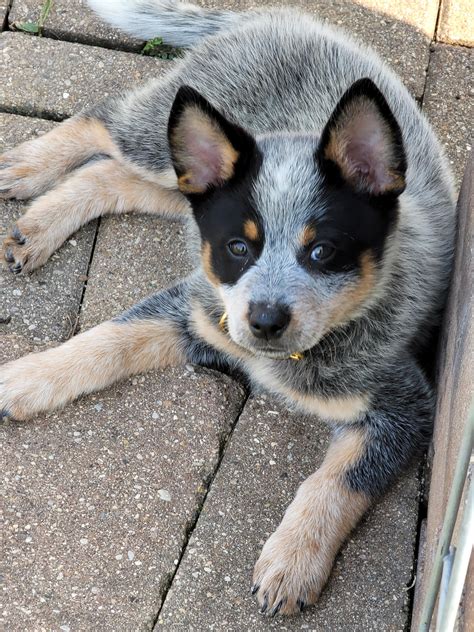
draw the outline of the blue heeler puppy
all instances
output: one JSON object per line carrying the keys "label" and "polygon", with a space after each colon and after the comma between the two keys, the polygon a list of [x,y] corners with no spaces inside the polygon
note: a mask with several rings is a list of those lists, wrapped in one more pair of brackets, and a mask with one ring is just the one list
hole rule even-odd
{"label": "blue heeler puppy", "polygon": [[341,544],[375,498],[430,439],[434,395],[415,358],[439,320],[450,273],[455,220],[452,181],[443,153],[430,127],[403,85],[373,52],[309,16],[289,9],[240,13],[204,10],[172,0],[90,0],[90,4],[108,21],[141,38],[162,35],[169,44],[191,48],[185,58],[174,63],[170,74],[75,117],[45,135],[1,156],[0,192],[4,197],[37,198],[13,228],[4,245],[5,258],[14,274],[38,268],[80,225],[103,214],[136,211],[184,218],[189,228],[189,244],[196,270],[179,284],[152,296],[122,315],[45,352],[33,354],[0,367],[0,410],[20,420],[64,405],[75,398],[147,369],[190,362],[242,373],[294,407],[330,422],[334,438],[322,467],[302,484],[277,529],[267,542],[255,567],[253,590],[264,612],[289,614],[317,601]]}

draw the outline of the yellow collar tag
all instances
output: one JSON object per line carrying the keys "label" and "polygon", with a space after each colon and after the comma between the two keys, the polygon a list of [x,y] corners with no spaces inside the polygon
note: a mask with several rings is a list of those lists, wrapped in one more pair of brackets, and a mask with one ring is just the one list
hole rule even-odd
{"label": "yellow collar tag", "polygon": [[299,352],[295,352],[291,354],[290,353],[289,359],[291,359],[297,361],[303,359],[303,353]]}
{"label": "yellow collar tag", "polygon": [[227,312],[224,312],[220,318],[219,321],[219,326],[222,331],[226,331],[226,324],[228,317],[228,316]]}

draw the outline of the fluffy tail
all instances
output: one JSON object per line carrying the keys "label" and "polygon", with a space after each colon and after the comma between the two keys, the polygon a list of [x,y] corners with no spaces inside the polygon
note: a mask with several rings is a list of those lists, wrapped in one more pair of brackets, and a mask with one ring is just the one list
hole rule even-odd
{"label": "fluffy tail", "polygon": [[238,15],[230,11],[206,10],[191,4],[179,2],[178,0],[87,0],[93,10],[108,23],[119,28],[129,34],[145,40],[161,37],[165,43],[178,47],[191,47],[203,38],[229,26],[237,19]]}

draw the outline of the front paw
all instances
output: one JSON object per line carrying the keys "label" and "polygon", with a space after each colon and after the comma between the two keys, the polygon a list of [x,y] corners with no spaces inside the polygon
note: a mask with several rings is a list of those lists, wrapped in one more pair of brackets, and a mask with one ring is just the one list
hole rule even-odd
{"label": "front paw", "polygon": [[31,147],[31,143],[25,143],[25,144],[4,153],[0,155],[0,198],[11,199],[9,198],[24,199],[28,199],[37,195],[42,191],[41,182],[44,170],[44,166],[38,159]]}
{"label": "front paw", "polygon": [[282,524],[267,541],[257,562],[254,570],[252,591],[257,597],[261,612],[273,616],[279,613],[289,615],[301,611],[305,606],[315,604],[333,566],[333,557],[330,552],[323,550],[320,544],[312,535],[296,524],[286,525]]}
{"label": "front paw", "polygon": [[24,218],[20,218],[17,224],[15,224],[9,234],[4,241],[3,246],[4,257],[10,271],[15,274],[30,272],[46,262],[50,251],[47,246],[47,241],[45,236],[39,228],[32,225]]}
{"label": "front paw", "polygon": [[0,366],[0,417],[10,417],[16,420],[25,420],[30,418],[40,411],[48,408],[51,390],[51,384],[47,377],[46,372],[42,372],[31,360],[31,356],[26,356],[18,360]]}

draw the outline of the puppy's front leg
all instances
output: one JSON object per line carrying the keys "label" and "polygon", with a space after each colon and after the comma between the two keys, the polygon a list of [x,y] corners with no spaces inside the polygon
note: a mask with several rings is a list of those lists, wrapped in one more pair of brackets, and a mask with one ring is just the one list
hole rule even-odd
{"label": "puppy's front leg", "polygon": [[257,597],[263,612],[289,614],[303,609],[304,605],[315,603],[331,571],[335,556],[341,544],[369,506],[370,498],[364,493],[350,489],[344,478],[345,472],[363,454],[365,438],[363,431],[358,428],[344,430],[341,436],[334,440],[320,469],[301,484],[293,501],[288,507],[278,528],[267,541],[255,567],[253,592],[257,592]]}
{"label": "puppy's front leg", "polygon": [[41,353],[30,354],[18,360],[0,366],[0,415],[9,415],[18,420],[26,419],[39,412],[51,410],[62,406],[83,394],[98,390],[130,375],[158,367],[182,364],[187,361],[197,361],[191,350],[191,341],[186,329],[188,309],[188,288],[186,282],[149,298],[119,318],[102,324],[71,339],[60,346]]}
{"label": "puppy's front leg", "polygon": [[339,426],[321,468],[301,485],[277,529],[265,544],[254,571],[254,589],[263,612],[291,614],[316,601],[330,574],[338,549],[374,499],[382,492],[407,463],[415,451],[426,446],[430,435],[433,406],[432,394],[421,373],[414,364],[405,367],[398,384],[396,378],[374,397],[371,409],[358,424]]}
{"label": "puppy's front leg", "polygon": [[19,420],[26,419],[39,412],[58,408],[82,394],[101,389],[129,375],[153,368],[183,363],[184,357],[180,349],[179,335],[174,325],[165,321],[141,320],[134,322],[106,322],[73,338],[60,346],[41,353],[34,353],[0,367],[0,411]]}

